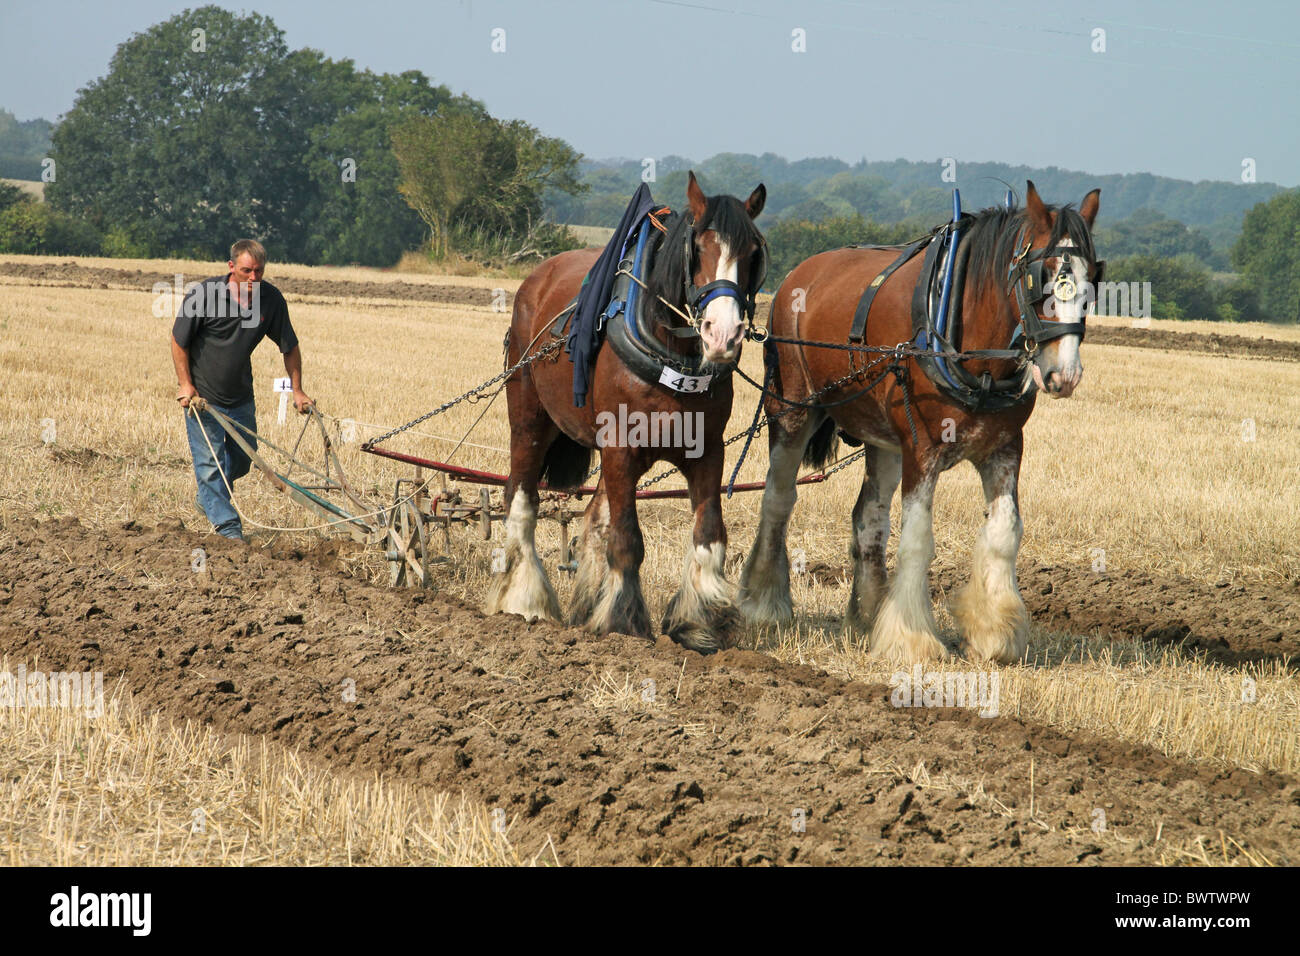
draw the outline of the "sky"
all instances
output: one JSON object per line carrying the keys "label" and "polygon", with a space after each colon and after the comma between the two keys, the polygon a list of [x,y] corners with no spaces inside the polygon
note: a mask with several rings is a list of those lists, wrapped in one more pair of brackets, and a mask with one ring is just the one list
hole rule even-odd
{"label": "sky", "polygon": [[[1300,2],[1272,2],[962,2],[958,0],[381,0],[340,2],[264,0],[254,8],[283,30],[290,48],[311,47],[376,71],[421,70],[435,81],[479,99],[499,118],[523,119],[593,158],[685,156],[698,161],[719,152],[776,153],[790,159],[830,155],[847,161],[909,159],[939,164],[944,159],[1052,166],[1101,174],[1145,172],[1191,180],[1242,181],[1243,163],[1251,159],[1257,181],[1300,185]],[[0,0],[0,106],[24,118],[55,119],[73,105],[78,89],[104,74],[119,42],[198,2]]]}

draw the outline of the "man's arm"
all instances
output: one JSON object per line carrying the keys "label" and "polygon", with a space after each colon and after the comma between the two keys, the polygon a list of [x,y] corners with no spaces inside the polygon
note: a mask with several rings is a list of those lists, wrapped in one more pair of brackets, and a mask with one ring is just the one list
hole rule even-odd
{"label": "man's arm", "polygon": [[301,382],[302,370],[301,354],[299,346],[295,344],[292,350],[284,355],[284,366],[290,377],[295,409],[301,413],[306,413],[308,406],[314,405],[314,401],[303,391]]}
{"label": "man's arm", "polygon": [[191,378],[190,369],[189,350],[179,345],[173,334],[170,338],[171,351],[178,381],[178,387],[177,400],[183,408],[188,408],[190,399],[198,395]]}

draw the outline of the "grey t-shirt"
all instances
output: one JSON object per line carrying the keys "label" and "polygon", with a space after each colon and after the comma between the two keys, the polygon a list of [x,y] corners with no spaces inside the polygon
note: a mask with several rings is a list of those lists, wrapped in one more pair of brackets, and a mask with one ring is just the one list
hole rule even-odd
{"label": "grey t-shirt", "polygon": [[208,278],[187,295],[178,313],[172,334],[178,345],[189,350],[191,378],[199,396],[221,406],[237,406],[254,398],[250,355],[265,335],[276,343],[282,354],[289,354],[299,343],[290,322],[286,302],[279,290],[263,279],[253,302],[258,308],[242,307],[227,286],[229,275]]}

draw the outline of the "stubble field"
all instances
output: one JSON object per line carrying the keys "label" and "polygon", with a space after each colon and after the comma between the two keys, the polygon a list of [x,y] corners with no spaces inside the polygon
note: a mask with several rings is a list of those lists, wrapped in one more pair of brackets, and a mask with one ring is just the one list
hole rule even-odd
{"label": "stubble field", "polygon": [[[0,669],[102,670],[117,699],[105,717],[0,708],[0,739],[10,795],[0,807],[0,834],[11,862],[519,862],[1296,863],[1300,858],[1300,686],[1294,662],[1300,646],[1300,367],[1295,329],[1097,321],[1084,346],[1085,380],[1072,400],[1040,403],[1026,431],[1020,585],[1034,620],[1027,662],[999,669],[999,713],[891,707],[888,668],[866,658],[863,636],[846,632],[849,512],[863,474],[857,464],[801,492],[789,535],[807,570],[795,581],[796,624],[775,633],[748,633],[742,649],[703,659],[673,646],[477,614],[497,545],[459,528],[428,592],[389,590],[383,556],[302,527],[321,524],[253,475],[237,488],[251,546],[226,545],[193,510],[193,480],[167,347],[172,302],[155,311],[154,282],[219,273],[217,264],[0,257]],[[357,439],[413,418],[498,372],[514,281],[273,266],[266,277],[285,291],[304,353],[304,388]],[[943,600],[962,583],[983,506],[974,469],[963,465],[943,477],[936,500],[935,613],[951,631]],[[690,515],[684,502],[643,503],[646,593],[655,620],[678,583]],[[460,406],[393,440],[395,449],[445,460],[484,406]],[[457,464],[504,472],[509,429],[502,397],[455,454]],[[302,422],[277,423],[270,379],[283,372],[272,344],[254,359],[260,434],[292,447]],[[356,441],[342,446],[344,467],[380,503],[406,467],[360,454]],[[725,504],[733,580],[754,536],[760,495]],[[564,602],[572,585],[558,565],[559,526],[543,521],[539,549]],[[730,434],[749,424],[756,395],[739,382]],[[762,480],[767,456],[757,441],[740,480]],[[749,348],[741,364],[758,375],[762,356]],[[208,554],[205,574],[190,568],[197,547]]]}

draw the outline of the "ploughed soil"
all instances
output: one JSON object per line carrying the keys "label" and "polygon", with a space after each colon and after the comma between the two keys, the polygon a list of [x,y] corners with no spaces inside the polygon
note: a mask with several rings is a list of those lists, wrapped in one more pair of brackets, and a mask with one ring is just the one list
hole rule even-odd
{"label": "ploughed soil", "polygon": [[1227,334],[1190,332],[1104,326],[1094,323],[1087,328],[1086,339],[1087,343],[1158,349],[1162,350],[1203,352],[1216,355],[1287,361],[1300,361],[1300,342]]}
{"label": "ploughed soil", "polygon": [[[395,279],[372,282],[297,278],[281,275],[270,275],[267,280],[287,296],[301,296],[343,298],[361,297],[486,306],[493,304],[492,290],[458,285],[414,283]],[[170,288],[175,285],[175,274],[140,270],[82,266],[72,262],[25,263],[3,262],[0,266],[0,275],[32,280],[33,284],[73,288],[108,289],[125,289],[135,291],[152,291],[156,283],[163,283]],[[186,275],[185,282],[203,279],[209,275]],[[214,264],[211,275],[221,274],[219,267]]]}
{"label": "ploughed soil", "polygon": [[[739,649],[704,658],[661,638],[656,644],[618,634],[598,639],[579,630],[479,612],[435,593],[374,587],[348,576],[348,545],[326,541],[310,552],[271,550],[189,532],[180,524],[93,530],[73,520],[12,519],[0,534],[0,648],[13,663],[37,656],[45,669],[102,670],[110,682],[120,675],[148,707],[211,724],[219,731],[268,735],[340,770],[373,772],[467,795],[506,810],[513,845],[532,854],[550,837],[563,863],[770,864],[1098,864],[1151,863],[1200,836],[1217,852],[1223,833],[1278,864],[1300,864],[1300,785],[1293,777],[1173,760],[1142,746],[964,709],[893,708],[887,686],[845,682],[818,671]],[[1265,595],[1171,580],[1070,575],[1029,568],[1023,588],[1038,621],[1084,631],[1094,626],[1166,641],[1183,629],[1222,653],[1267,655],[1298,652],[1296,588]],[[602,676],[632,689],[628,709],[592,698]],[[206,553],[206,571],[192,571],[193,548]],[[343,700],[347,680],[355,681],[355,702]],[[1106,832],[1091,832],[1101,809]]]}
{"label": "ploughed soil", "polygon": [[[1202,352],[1219,355],[1293,361],[1300,361],[1300,343],[1256,337],[1103,326],[1095,323],[1087,331],[1087,342],[1097,344]],[[294,278],[272,275],[268,280],[289,296],[348,298],[357,297],[487,306],[493,305],[492,290],[454,285],[414,283],[395,278],[372,282]],[[174,274],[139,270],[81,266],[72,261],[52,262],[39,263],[0,263],[0,276],[11,276],[58,287],[111,289],[152,290],[156,283],[174,284]],[[513,296],[507,292],[507,307]]]}

